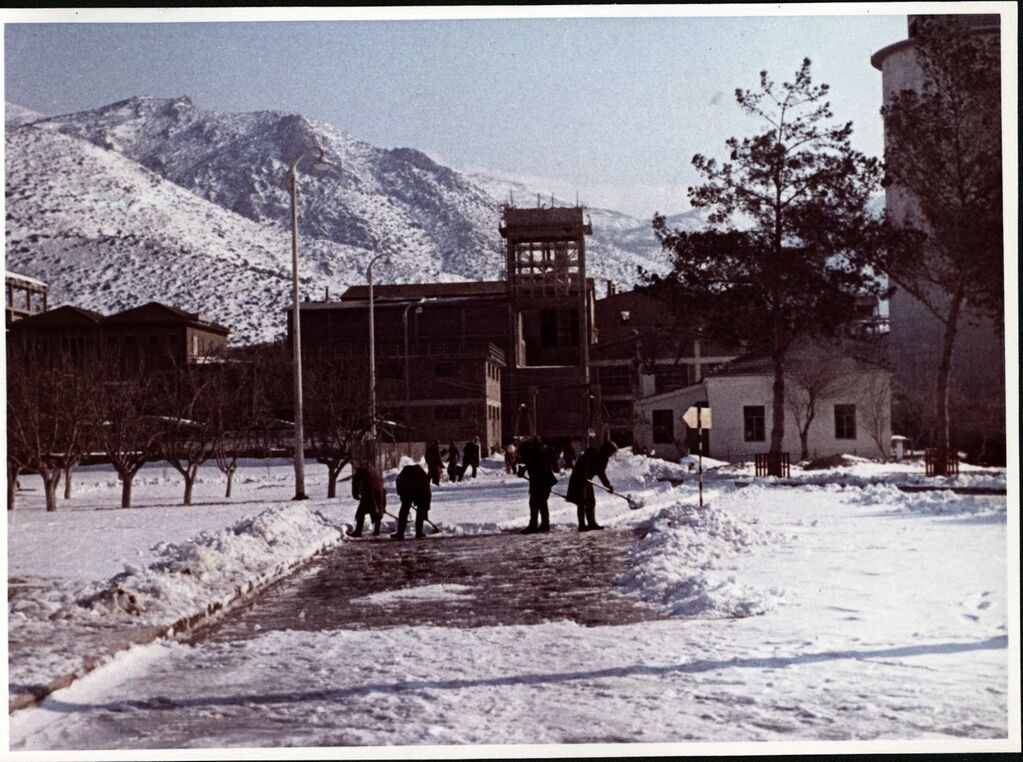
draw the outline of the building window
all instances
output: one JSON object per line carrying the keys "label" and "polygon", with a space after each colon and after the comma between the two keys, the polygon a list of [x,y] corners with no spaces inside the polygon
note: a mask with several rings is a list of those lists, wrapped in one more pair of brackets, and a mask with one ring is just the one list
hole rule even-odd
{"label": "building window", "polygon": [[632,372],[630,366],[604,366],[595,368],[597,379],[601,386],[602,392],[608,394],[630,394],[632,390]]}
{"label": "building window", "polygon": [[652,417],[653,439],[654,444],[670,444],[674,442],[674,422],[673,411],[669,409],[652,410]]}
{"label": "building window", "polygon": [[434,407],[434,418],[438,421],[445,420],[449,421],[456,420],[461,420],[461,408],[457,405],[440,405]]}
{"label": "building window", "polygon": [[744,406],[743,410],[744,424],[744,440],[748,442],[765,440],[765,406]]}
{"label": "building window", "polygon": [[835,422],[835,439],[856,439],[855,404],[837,404],[834,406]]}
{"label": "building window", "polygon": [[579,345],[579,326],[578,309],[573,308],[569,309],[540,309],[540,333],[541,347],[566,347]]}
{"label": "building window", "polygon": [[620,318],[622,323],[628,322],[631,316],[629,311],[620,311]]}

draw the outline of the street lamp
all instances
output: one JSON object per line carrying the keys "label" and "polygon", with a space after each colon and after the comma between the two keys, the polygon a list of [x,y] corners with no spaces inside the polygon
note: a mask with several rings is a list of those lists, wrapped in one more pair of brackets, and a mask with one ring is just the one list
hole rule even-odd
{"label": "street lamp", "polygon": [[373,266],[377,260],[387,256],[386,252],[380,252],[370,259],[366,273],[369,290],[369,398],[370,431],[369,436],[372,450],[370,454],[375,466],[376,455],[375,444],[377,435],[376,418],[376,386],[375,353],[374,295],[373,280]]}
{"label": "street lamp", "polygon": [[410,392],[409,349],[408,342],[408,313],[410,308],[416,307],[415,314],[418,315],[422,314],[423,310],[422,304],[425,300],[425,296],[416,302],[409,303],[405,308],[403,312],[404,356],[405,407],[405,423],[407,432],[411,432]]}
{"label": "street lamp", "polygon": [[300,302],[298,268],[297,223],[297,167],[301,160],[311,153],[318,152],[318,157],[312,167],[318,171],[323,171],[335,165],[325,159],[323,149],[316,145],[303,151],[291,162],[288,172],[288,183],[291,200],[293,287],[293,362],[294,384],[294,432],[295,500],[306,500],[304,474],[304,441],[300,319]]}

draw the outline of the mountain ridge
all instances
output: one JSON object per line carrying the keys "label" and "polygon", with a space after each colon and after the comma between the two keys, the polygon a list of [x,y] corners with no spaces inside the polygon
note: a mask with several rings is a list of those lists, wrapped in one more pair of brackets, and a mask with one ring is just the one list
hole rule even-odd
{"label": "mountain ridge", "polygon": [[[502,181],[445,167],[414,147],[377,148],[336,127],[293,113],[266,111],[226,114],[197,108],[189,97],[162,99],[136,96],[92,110],[40,118],[7,128],[7,261],[50,283],[55,298],[94,308],[123,308],[133,292],[138,302],[153,299],[217,314],[209,305],[218,304],[236,342],[266,340],[284,330],[283,311],[290,302],[290,198],[285,180],[289,163],[302,150],[319,143],[336,166],[319,176],[302,164],[298,184],[301,281],[306,298],[365,282],[365,266],[374,253],[386,252],[389,259],[373,268],[379,283],[503,279],[504,245],[499,233]],[[636,281],[638,267],[661,271],[667,266],[648,223],[616,211],[587,208],[595,229],[588,243],[588,274],[601,284],[609,279],[626,288]],[[193,268],[194,286],[189,290],[180,276],[161,278],[155,261],[175,272],[174,253]],[[215,275],[202,278],[206,248]],[[697,213],[677,216],[687,224],[702,224]],[[64,214],[55,215],[48,201],[59,197]],[[52,159],[63,151],[68,161]],[[105,272],[106,282],[93,276]]]}

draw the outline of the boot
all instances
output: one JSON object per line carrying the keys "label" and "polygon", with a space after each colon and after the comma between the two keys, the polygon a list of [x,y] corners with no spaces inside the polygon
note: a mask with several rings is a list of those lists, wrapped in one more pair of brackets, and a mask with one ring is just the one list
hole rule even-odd
{"label": "boot", "polygon": [[537,527],[533,525],[528,525],[525,529],[521,530],[520,534],[532,534],[538,531]]}
{"label": "boot", "polygon": [[391,538],[399,541],[403,541],[404,539],[404,534],[402,533],[395,532],[390,535]]}
{"label": "boot", "polygon": [[355,529],[357,530],[348,529],[347,534],[348,536],[357,538],[362,536],[361,530]]}

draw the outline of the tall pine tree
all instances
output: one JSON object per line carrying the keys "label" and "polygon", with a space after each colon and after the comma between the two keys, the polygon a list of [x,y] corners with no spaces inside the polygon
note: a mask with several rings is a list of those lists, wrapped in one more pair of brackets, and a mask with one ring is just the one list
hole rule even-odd
{"label": "tall pine tree", "polygon": [[669,230],[662,215],[654,216],[654,228],[662,246],[672,259],[672,271],[666,276],[647,276],[650,283],[672,292],[676,300],[701,316],[703,330],[712,336],[766,342],[772,350],[773,374],[770,472],[779,474],[785,422],[785,354],[794,339],[805,332],[828,333],[852,317],[857,296],[880,293],[883,285],[867,266],[869,247],[878,241],[878,221],[867,211],[867,203],[880,186],[881,164],[851,148],[852,122],[835,124],[827,97],[829,86],[812,82],[809,60],[805,58],[793,82],[778,85],[763,71],[757,90],[736,90],[738,107],[761,123],[762,131],[749,137],[727,139],[728,160],[723,162],[697,154],[691,161],[706,182],[688,190],[691,205],[708,210],[709,230],[698,232]]}
{"label": "tall pine tree", "polygon": [[1004,318],[1000,56],[998,34],[974,34],[953,16],[928,19],[915,38],[916,59],[920,68],[921,88],[904,90],[894,95],[882,110],[885,126],[885,183],[890,195],[902,196],[910,203],[897,205],[905,212],[892,222],[906,229],[918,229],[923,239],[923,247],[878,251],[887,256],[878,262],[897,286],[907,291],[939,321],[943,332],[935,380],[935,417],[939,472],[944,473],[950,442],[950,387],[956,339],[967,309],[990,318],[999,331]]}

